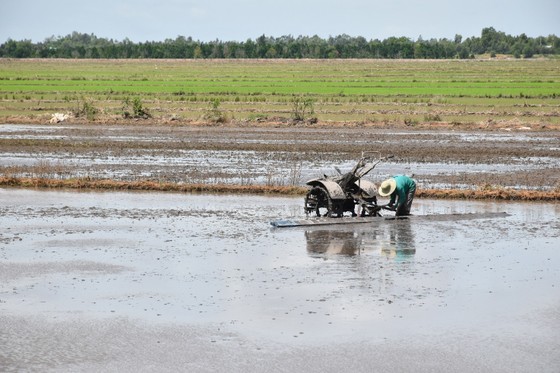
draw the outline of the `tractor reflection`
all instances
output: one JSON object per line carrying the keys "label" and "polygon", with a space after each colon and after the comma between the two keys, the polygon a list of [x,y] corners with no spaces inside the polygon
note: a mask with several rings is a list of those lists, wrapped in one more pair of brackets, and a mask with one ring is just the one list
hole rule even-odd
{"label": "tractor reflection", "polygon": [[388,258],[399,260],[407,260],[414,255],[416,251],[413,233],[411,227],[410,220],[403,220],[385,221],[379,224],[373,226],[347,227],[342,228],[336,227],[329,229],[310,229],[305,231],[305,235],[307,243],[307,249],[310,255],[322,254],[325,255],[343,255],[350,256],[359,255],[365,252],[376,252]]}

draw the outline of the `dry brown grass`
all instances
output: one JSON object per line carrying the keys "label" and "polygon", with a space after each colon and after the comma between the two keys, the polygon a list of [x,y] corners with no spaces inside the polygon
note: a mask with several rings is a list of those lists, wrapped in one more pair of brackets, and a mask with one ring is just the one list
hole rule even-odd
{"label": "dry brown grass", "polygon": [[20,178],[16,177],[0,177],[0,186],[28,188],[43,188],[54,189],[58,188],[79,189],[118,190],[170,191],[175,192],[185,192],[194,193],[198,192],[215,193],[269,194],[290,195],[296,195],[303,194],[306,189],[302,187],[292,186],[239,185],[219,184],[190,184],[150,181],[128,181],[100,180],[84,178],[74,179]]}
{"label": "dry brown grass", "polygon": [[[76,179],[19,178],[15,177],[0,177],[0,186],[9,187],[54,189],[61,188],[76,189],[121,190],[166,191],[193,193],[228,193],[251,194],[298,195],[304,195],[308,188],[296,186],[246,185],[212,184],[190,184],[150,181],[128,181],[100,180],[86,178]],[[519,190],[507,188],[491,187],[486,186],[475,190],[461,189],[419,189],[415,195],[419,198],[464,199],[491,200],[530,201],[560,201],[560,190],[543,191],[533,190]]]}
{"label": "dry brown grass", "polygon": [[420,198],[458,199],[496,200],[523,201],[560,201],[560,190],[545,191],[531,190],[521,190],[506,188],[483,188],[475,190],[463,189],[422,189],[417,191],[416,196]]}

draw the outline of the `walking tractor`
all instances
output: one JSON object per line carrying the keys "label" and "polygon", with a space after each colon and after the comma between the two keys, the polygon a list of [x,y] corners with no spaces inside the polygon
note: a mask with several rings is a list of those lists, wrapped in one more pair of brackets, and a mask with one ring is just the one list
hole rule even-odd
{"label": "walking tractor", "polygon": [[[378,204],[377,198],[380,192],[376,185],[371,181],[363,178],[381,162],[393,158],[392,155],[383,158],[371,156],[376,153],[364,153],[355,166],[348,173],[343,173],[335,166],[337,174],[333,176],[325,176],[309,180],[306,184],[310,187],[305,197],[304,204],[305,219],[289,218],[273,220],[269,223],[276,228],[305,227],[309,229],[313,226],[325,226],[345,224],[369,224],[406,219],[432,219],[431,215],[426,215],[382,216],[380,210],[385,209],[396,211],[391,206]],[[438,218],[443,217],[457,219],[492,218],[508,216],[508,213],[487,213],[447,214],[439,214]]]}
{"label": "walking tractor", "polygon": [[305,197],[305,201],[304,210],[307,216],[314,213],[316,216],[331,217],[341,217],[348,211],[353,217],[358,216],[381,216],[379,211],[384,207],[377,204],[377,186],[372,182],[363,178],[381,162],[394,157],[392,155],[381,158],[372,156],[378,152],[363,152],[361,158],[353,168],[348,173],[342,173],[336,166],[337,175],[331,176],[324,175],[323,177],[310,180],[306,183],[311,187]]}

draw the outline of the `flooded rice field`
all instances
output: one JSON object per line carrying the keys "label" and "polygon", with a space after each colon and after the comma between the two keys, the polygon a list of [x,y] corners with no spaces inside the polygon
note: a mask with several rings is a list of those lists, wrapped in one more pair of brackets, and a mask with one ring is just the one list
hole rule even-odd
{"label": "flooded rice field", "polygon": [[548,190],[560,187],[560,144],[558,131],[481,131],[477,132],[393,130],[369,128],[315,128],[297,127],[279,128],[144,126],[0,125],[0,176],[63,178],[87,177],[129,181],[150,179],[164,182],[278,185],[302,185],[306,180],[334,172],[333,167],[337,166],[344,171],[351,169],[363,151],[378,152],[380,156],[395,155],[392,161],[381,163],[371,176],[376,181],[398,173],[413,174],[422,187],[429,188],[473,188],[489,185],[517,188]]}
{"label": "flooded rice field", "polygon": [[[560,362],[560,212],[559,204],[415,200],[412,211],[423,219],[379,221],[369,224],[277,229],[270,227],[270,220],[302,216],[302,198],[203,194],[47,191],[0,188],[0,371],[155,371],[240,372],[327,371],[556,372]],[[492,219],[448,213],[508,212],[508,216]]]}

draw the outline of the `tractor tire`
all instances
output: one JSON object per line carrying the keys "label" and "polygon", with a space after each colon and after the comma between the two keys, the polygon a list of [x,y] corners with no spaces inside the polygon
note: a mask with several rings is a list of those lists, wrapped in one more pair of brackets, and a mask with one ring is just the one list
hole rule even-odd
{"label": "tractor tire", "polygon": [[314,186],[307,194],[305,200],[305,205],[306,213],[315,212],[316,216],[332,216],[333,212],[333,202],[326,189],[320,186]]}

